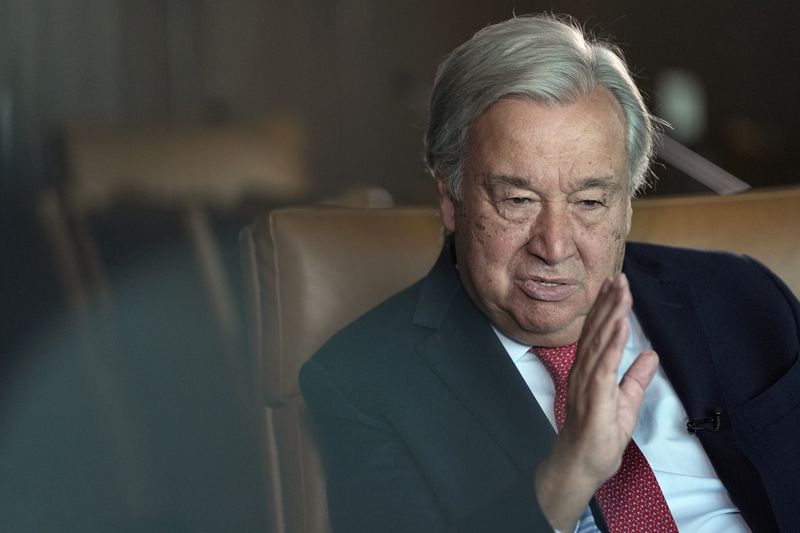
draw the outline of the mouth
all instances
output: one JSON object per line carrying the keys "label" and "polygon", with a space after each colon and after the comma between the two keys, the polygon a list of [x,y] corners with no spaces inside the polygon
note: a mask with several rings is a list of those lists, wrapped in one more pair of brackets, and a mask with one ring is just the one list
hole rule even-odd
{"label": "mouth", "polygon": [[520,281],[519,285],[522,291],[530,298],[534,300],[546,302],[557,302],[567,299],[578,290],[578,284],[573,280],[559,278],[555,279],[551,279],[534,277]]}

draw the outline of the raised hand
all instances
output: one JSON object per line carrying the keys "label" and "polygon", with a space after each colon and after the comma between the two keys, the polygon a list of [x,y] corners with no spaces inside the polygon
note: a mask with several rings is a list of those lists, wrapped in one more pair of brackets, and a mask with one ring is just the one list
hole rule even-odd
{"label": "raised hand", "polygon": [[553,526],[561,530],[571,530],[596,490],[619,469],[624,450],[631,438],[645,390],[657,370],[658,356],[651,351],[641,353],[617,385],[618,369],[628,335],[627,316],[631,309],[632,299],[627,280],[622,273],[603,282],[596,300],[585,320],[569,381],[566,419],[548,459],[540,465],[536,477],[536,490],[540,505]]}

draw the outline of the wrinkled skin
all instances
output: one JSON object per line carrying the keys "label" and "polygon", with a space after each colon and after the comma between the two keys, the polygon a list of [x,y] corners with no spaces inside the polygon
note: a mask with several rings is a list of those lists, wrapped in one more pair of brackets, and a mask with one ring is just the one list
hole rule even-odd
{"label": "wrinkled skin", "polygon": [[465,165],[461,201],[454,201],[439,180],[440,206],[446,228],[455,234],[459,273],[469,294],[496,326],[515,339],[535,345],[562,345],[577,341],[585,318],[604,279],[620,271],[625,241],[630,225],[631,209],[628,185],[624,114],[606,89],[598,88],[582,101],[564,106],[545,106],[526,99],[504,99],[493,105],[473,123],[469,133],[470,143]]}

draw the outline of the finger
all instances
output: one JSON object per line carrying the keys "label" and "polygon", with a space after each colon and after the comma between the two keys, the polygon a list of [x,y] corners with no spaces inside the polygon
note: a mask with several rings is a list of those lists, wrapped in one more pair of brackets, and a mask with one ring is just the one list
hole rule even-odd
{"label": "finger", "polygon": [[632,300],[626,278],[617,276],[609,279],[608,285],[604,285],[605,291],[601,291],[586,320],[578,345],[578,352],[576,356],[576,365],[582,361],[587,365],[594,367],[601,356],[604,349],[615,331],[617,321],[626,318],[632,304]]}
{"label": "finger", "polygon": [[[585,334],[592,336],[602,332],[604,328],[617,317],[626,315],[632,299],[626,278],[621,274],[610,279],[604,291],[599,294],[593,305],[585,324]],[[605,332],[610,334],[610,330]]]}
{"label": "finger", "polygon": [[615,305],[615,299],[618,298],[618,292],[613,289],[616,282],[616,277],[609,277],[604,280],[602,284],[599,292],[591,306],[585,323],[584,330],[588,330],[594,326],[603,322]]}
{"label": "finger", "polygon": [[625,318],[631,309],[633,300],[630,290],[629,283],[625,274],[621,273],[616,276],[613,288],[617,297],[615,301],[617,305],[613,306],[610,313],[609,320],[614,320],[618,318]]}
{"label": "finger", "polygon": [[643,352],[636,358],[631,366],[625,374],[620,384],[620,392],[627,398],[634,413],[637,413],[643,399],[646,388],[651,382],[658,368],[659,362],[659,357],[655,351],[649,350]]}
{"label": "finger", "polygon": [[609,380],[616,386],[618,372],[624,350],[629,334],[629,329],[627,321],[627,317],[618,317],[613,322],[613,329],[610,335],[602,349],[601,354],[597,361],[595,372],[605,376]]}
{"label": "finger", "polygon": [[585,320],[578,343],[578,352],[576,356],[576,363],[586,359],[588,364],[594,364],[587,359],[595,359],[599,354],[601,347],[606,341],[608,334],[609,323],[608,319],[615,307],[619,305],[619,293],[613,289],[614,279],[609,279],[607,283],[593,304]]}
{"label": "finger", "polygon": [[597,406],[600,402],[613,401],[618,392],[617,376],[619,367],[629,332],[627,319],[618,319],[612,323],[613,328],[604,345],[598,347],[595,353],[588,356],[580,366],[576,363],[573,367],[569,379],[569,393],[568,402],[578,401],[581,399]]}

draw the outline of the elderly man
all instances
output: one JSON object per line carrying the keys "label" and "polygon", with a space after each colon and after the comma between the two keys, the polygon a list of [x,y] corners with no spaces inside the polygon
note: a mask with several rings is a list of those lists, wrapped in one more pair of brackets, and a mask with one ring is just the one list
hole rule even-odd
{"label": "elderly man", "polygon": [[426,142],[428,163],[437,183],[442,218],[449,235],[439,260],[426,278],[377,307],[335,336],[302,370],[302,388],[316,424],[326,470],[331,518],[335,531],[562,531],[604,529],[610,531],[797,531],[796,490],[800,476],[800,367],[798,363],[800,306],[789,290],[764,267],[745,257],[625,243],[631,220],[631,197],[643,186],[652,150],[654,125],[621,57],[610,46],[591,41],[575,26],[550,16],[516,18],[484,29],[452,53],[441,66],[434,87]]}

